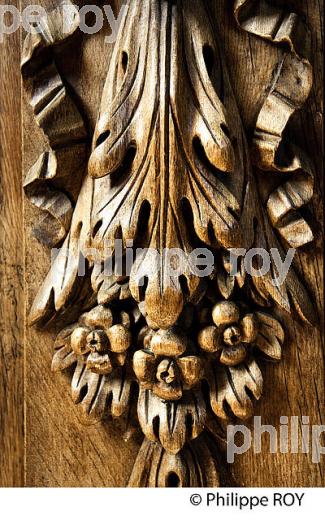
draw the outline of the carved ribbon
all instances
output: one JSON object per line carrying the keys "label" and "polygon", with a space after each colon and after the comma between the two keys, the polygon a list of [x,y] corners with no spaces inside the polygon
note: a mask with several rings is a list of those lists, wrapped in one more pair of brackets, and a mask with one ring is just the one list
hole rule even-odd
{"label": "carved ribbon", "polygon": [[[86,158],[86,141],[87,135],[83,120],[76,106],[68,94],[67,89],[57,69],[53,55],[53,49],[64,42],[75,33],[79,25],[78,11],[72,6],[71,2],[67,1],[44,18],[40,20],[37,30],[30,32],[24,42],[22,65],[22,71],[29,97],[30,104],[33,109],[37,122],[48,138],[50,150],[42,154],[27,174],[24,184],[24,189],[28,199],[46,215],[34,229],[34,233],[39,241],[49,246],[56,246],[65,238],[70,226],[73,210],[73,205],[69,196],[62,192],[62,183],[66,189],[67,177],[81,179],[81,174]],[[70,7],[69,11],[63,9],[63,5]]]}
{"label": "carved ribbon", "polygon": [[312,230],[297,210],[310,201],[313,195],[313,174],[310,162],[303,152],[291,143],[285,143],[284,132],[292,115],[303,106],[309,95],[312,85],[312,68],[308,59],[310,52],[310,35],[306,26],[296,14],[286,12],[264,0],[257,1],[249,0],[236,0],[234,8],[235,17],[240,27],[248,32],[261,37],[275,44],[287,44],[290,50],[281,58],[273,83],[257,119],[253,144],[253,160],[261,170],[278,172],[290,178],[270,194],[267,204],[268,213],[272,224],[291,247],[299,247],[313,240]]}

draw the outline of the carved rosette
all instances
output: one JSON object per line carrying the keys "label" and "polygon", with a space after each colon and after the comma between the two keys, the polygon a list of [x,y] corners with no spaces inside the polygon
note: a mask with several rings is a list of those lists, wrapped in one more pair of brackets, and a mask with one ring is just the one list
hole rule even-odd
{"label": "carved rosette", "polygon": [[[98,421],[108,416],[130,418],[136,399],[138,423],[145,437],[130,479],[129,486],[215,486],[220,484],[218,459],[209,433],[213,415],[221,421],[234,417],[245,420],[253,413],[254,401],[261,397],[263,380],[258,362],[261,357],[280,361],[285,332],[277,317],[280,312],[294,310],[310,324],[313,319],[313,308],[306,291],[291,267],[283,284],[278,287],[273,284],[275,265],[263,276],[246,274],[239,256],[237,274],[231,271],[229,252],[231,248],[276,248],[283,259],[287,244],[301,245],[312,239],[309,226],[296,211],[312,197],[312,174],[298,151],[290,167],[277,165],[278,150],[282,143],[282,132],[291,114],[284,105],[295,95],[297,109],[308,94],[309,61],[297,51],[293,40],[296,18],[276,26],[283,36],[272,38],[273,42],[289,41],[291,45],[284,74],[289,87],[279,96],[284,77],[272,89],[260,116],[254,140],[253,160],[262,169],[298,175],[270,195],[266,212],[260,197],[242,124],[209,8],[204,1],[134,0],[128,3],[115,46],[104,90],[87,173],[82,185],[65,242],[34,302],[30,317],[31,323],[46,324],[59,319],[69,323],[56,337],[53,371],[72,369],[72,398],[78,405],[86,422]],[[186,262],[181,275],[170,272],[165,251],[181,250],[187,259],[196,248],[207,248],[214,257],[214,271],[204,278]],[[109,260],[118,261],[117,252],[105,246],[114,244],[117,238],[121,240],[123,261],[128,248],[143,248],[124,276],[107,275],[104,267]],[[249,1],[235,2],[235,16],[245,30],[256,33]],[[300,64],[302,83],[301,90],[291,86],[290,59]],[[262,1],[266,22],[274,23],[276,11]],[[39,57],[31,43],[23,66]],[[283,128],[274,130],[272,117],[280,111]],[[87,272],[83,278],[77,276],[81,258],[87,262]]]}

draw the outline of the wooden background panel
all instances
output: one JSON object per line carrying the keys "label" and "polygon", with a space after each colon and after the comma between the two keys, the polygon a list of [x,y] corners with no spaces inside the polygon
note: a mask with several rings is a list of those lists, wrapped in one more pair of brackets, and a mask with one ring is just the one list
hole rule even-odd
{"label": "wooden background panel", "polygon": [[[139,445],[136,438],[124,444],[119,430],[112,424],[85,427],[80,422],[78,412],[69,395],[70,381],[64,376],[51,373],[50,368],[54,335],[26,328],[26,484],[33,486],[123,486],[126,482]],[[265,383],[264,396],[256,411],[263,423],[278,426],[280,415],[309,415],[311,423],[322,424],[320,416],[324,403],[324,380],[323,347],[320,332],[297,323],[291,327],[282,364],[264,366]],[[257,38],[245,34],[236,27],[231,11],[231,2],[213,0],[216,23],[219,27],[228,61],[234,88],[245,125],[249,133],[253,126],[279,56],[280,52]],[[89,127],[93,128],[112,47],[102,41],[109,30],[106,25],[100,35],[84,36],[60,59],[60,68],[76,91],[89,121]],[[252,450],[237,459],[232,469],[238,483],[253,486],[280,485],[319,485],[323,484],[322,467],[313,465],[309,455],[269,455],[267,443],[263,443],[263,453],[255,455]],[[318,3],[313,0],[306,5],[303,1],[295,2],[306,15],[313,28],[315,83],[310,100],[302,112],[291,124],[291,135],[314,157],[317,174],[315,199],[311,208],[311,218],[320,222],[321,178],[321,129],[320,125],[321,75],[321,34]],[[27,244],[26,253],[26,279],[28,308],[49,267],[51,255],[32,237],[31,228],[39,213],[27,203],[25,215]],[[319,312],[321,312],[321,230],[316,227],[317,243],[306,248],[296,260],[297,266],[316,297]],[[46,142],[37,128],[25,99],[24,108],[24,172],[32,165],[46,146]],[[117,10],[123,2],[117,1]]]}
{"label": "wooden background panel", "polygon": [[[21,113],[20,90],[20,36],[18,32],[5,36],[0,46],[0,486],[23,486],[23,463],[24,447],[23,432],[24,428],[23,409],[23,316],[24,312],[23,247],[23,208],[21,158]],[[19,6],[19,2],[12,0],[11,5]]]}

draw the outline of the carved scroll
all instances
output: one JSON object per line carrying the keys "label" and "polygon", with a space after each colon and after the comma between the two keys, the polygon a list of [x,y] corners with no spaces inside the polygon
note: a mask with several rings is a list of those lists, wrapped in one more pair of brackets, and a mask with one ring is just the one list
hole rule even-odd
{"label": "carved scroll", "polygon": [[[263,379],[258,361],[261,356],[279,362],[285,335],[283,327],[273,313],[274,305],[288,313],[296,311],[306,322],[313,323],[314,310],[306,290],[291,266],[283,285],[274,284],[275,265],[263,276],[246,273],[240,256],[237,273],[232,272],[229,257],[231,248],[276,248],[281,258],[285,255],[264,209],[250,161],[250,152],[228,75],[225,60],[205,1],[136,0],[128,2],[110,64],[86,175],[81,188],[68,235],[56,260],[34,302],[30,317],[31,323],[43,325],[64,320],[67,325],[56,337],[53,371],[72,369],[71,394],[85,421],[95,422],[106,417],[130,417],[136,400],[138,423],[145,437],[130,480],[129,486],[217,486],[220,482],[217,459],[205,432],[212,416],[224,421],[234,415],[243,421],[253,413],[254,402],[262,396]],[[279,171],[276,160],[289,111],[284,112],[283,124],[279,132],[261,124],[273,101],[278,108],[278,90],[285,77],[280,75],[261,112],[254,142],[261,159],[258,165]],[[202,276],[187,260],[197,248],[205,248],[214,258],[214,271]],[[242,26],[254,32],[253,3],[237,1],[235,13]],[[130,272],[108,274],[104,268],[108,262],[126,261],[127,254],[141,247],[141,253],[133,257]],[[287,239],[289,226],[283,219],[288,213],[282,190],[284,208],[276,218],[271,216],[275,194],[270,197],[268,206],[272,222]],[[181,251],[182,271],[170,269],[168,251]],[[294,206],[299,207],[300,187],[296,177],[285,189],[295,193]],[[295,239],[290,238],[290,244],[304,240],[295,227]],[[81,262],[87,267],[83,277],[78,276]],[[268,34],[268,13],[266,9],[264,35]],[[275,135],[269,146],[267,131]],[[116,239],[123,245],[118,254]]]}

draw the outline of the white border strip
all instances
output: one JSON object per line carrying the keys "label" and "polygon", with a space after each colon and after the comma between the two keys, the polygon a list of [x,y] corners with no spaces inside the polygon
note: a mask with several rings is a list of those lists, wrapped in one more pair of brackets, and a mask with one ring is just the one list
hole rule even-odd
{"label": "white border strip", "polygon": [[[266,517],[281,519],[286,518],[303,518],[314,513],[319,515],[324,508],[325,489],[305,488],[230,488],[208,489],[104,489],[94,488],[90,489],[80,488],[28,488],[22,489],[2,488],[0,492],[1,518],[13,520],[65,520],[116,519],[120,518],[129,519],[176,520],[180,517],[188,520],[205,518],[222,519],[246,519]],[[200,503],[193,506],[191,502]]]}

